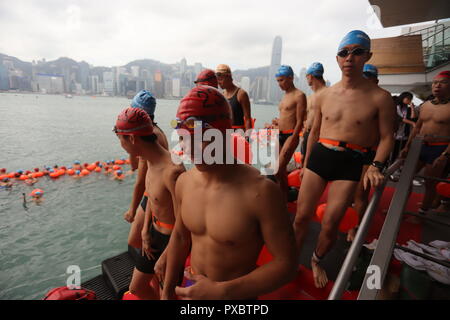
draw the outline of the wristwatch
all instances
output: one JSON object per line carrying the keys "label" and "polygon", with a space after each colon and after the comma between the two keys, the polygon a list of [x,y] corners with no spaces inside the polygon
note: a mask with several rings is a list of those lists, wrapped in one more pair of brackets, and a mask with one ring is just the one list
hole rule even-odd
{"label": "wristwatch", "polygon": [[385,167],[384,163],[383,163],[379,161],[374,161],[370,164],[373,166],[377,168],[381,172],[384,168]]}

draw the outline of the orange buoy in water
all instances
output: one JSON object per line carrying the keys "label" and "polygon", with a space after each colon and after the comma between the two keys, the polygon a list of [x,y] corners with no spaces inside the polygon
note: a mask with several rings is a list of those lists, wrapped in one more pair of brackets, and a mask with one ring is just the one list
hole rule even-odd
{"label": "orange buoy in water", "polygon": [[294,159],[296,163],[301,164],[302,162],[302,154],[299,152],[295,152],[294,155]]}
{"label": "orange buoy in water", "polygon": [[125,164],[130,164],[130,159],[126,159],[125,162]]}
{"label": "orange buoy in water", "polygon": [[89,175],[90,173],[90,171],[86,169],[84,169],[82,170],[80,175]]}
{"label": "orange buoy in water", "polygon": [[125,160],[119,159],[117,160],[115,160],[115,164],[118,165],[124,165],[125,164]]}
{"label": "orange buoy in water", "polygon": [[61,169],[60,169],[56,171],[59,177],[60,176],[65,175],[66,171],[67,170]]}
{"label": "orange buoy in water", "polygon": [[117,171],[118,170],[122,170],[122,169],[119,165],[115,165],[111,168],[114,168],[112,169]]}
{"label": "orange buoy in water", "polygon": [[14,178],[16,173],[14,172],[12,172],[7,175],[9,178]]}
{"label": "orange buoy in water", "polygon": [[443,182],[440,182],[436,185],[436,189],[437,193],[443,197],[448,198],[450,198],[450,183]]}
{"label": "orange buoy in water", "polygon": [[[346,233],[351,229],[352,229],[357,226],[359,221],[359,217],[357,211],[351,207],[349,207],[346,211],[344,216],[341,221],[339,226],[339,230],[344,233]],[[326,208],[326,203],[322,203],[324,204],[319,205],[316,210],[316,215],[318,218],[321,223],[324,216]]]}
{"label": "orange buoy in water", "polygon": [[100,167],[96,167],[94,171],[97,172],[101,172],[102,168]]}
{"label": "orange buoy in water", "polygon": [[52,178],[55,179],[59,177],[59,176],[58,172],[52,172],[48,175]]}
{"label": "orange buoy in water", "polygon": [[233,157],[238,160],[242,163],[249,164],[251,164],[252,160],[252,156],[251,147],[250,145],[244,137],[236,133],[232,133],[231,136],[231,145]]}
{"label": "orange buoy in water", "polygon": [[300,176],[301,169],[296,169],[288,174],[287,180],[288,182],[288,186],[291,186],[299,188],[301,183]]}
{"label": "orange buoy in water", "polygon": [[67,172],[67,174],[71,176],[75,174],[75,170],[73,169],[68,169]]}
{"label": "orange buoy in water", "polygon": [[44,172],[36,172],[36,177],[39,177],[37,178],[42,177],[44,176]]}
{"label": "orange buoy in water", "polygon": [[96,164],[91,164],[87,166],[86,169],[88,169],[90,171],[94,171],[96,167]]}
{"label": "orange buoy in water", "polygon": [[28,175],[22,175],[18,178],[21,180],[25,180],[29,179]]}
{"label": "orange buoy in water", "polygon": [[0,181],[6,178],[9,178],[8,175],[4,174],[2,175],[0,175]]}

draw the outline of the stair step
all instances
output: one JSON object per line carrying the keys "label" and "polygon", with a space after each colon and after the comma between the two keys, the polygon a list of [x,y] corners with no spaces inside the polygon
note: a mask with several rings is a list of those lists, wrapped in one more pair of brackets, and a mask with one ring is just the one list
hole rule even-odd
{"label": "stair step", "polygon": [[128,291],[132,276],[135,263],[128,252],[125,252],[117,256],[107,259],[102,262],[102,272],[106,283],[112,291],[115,299],[121,299],[124,293]]}
{"label": "stair step", "polygon": [[81,287],[87,289],[94,291],[96,295],[97,300],[114,300],[115,298],[113,291],[110,289],[102,275],[100,275],[96,277],[85,282],[81,284]]}

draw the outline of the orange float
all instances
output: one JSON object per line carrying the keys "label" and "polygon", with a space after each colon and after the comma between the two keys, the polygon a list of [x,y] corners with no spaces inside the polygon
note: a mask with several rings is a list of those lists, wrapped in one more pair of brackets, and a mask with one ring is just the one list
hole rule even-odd
{"label": "orange float", "polygon": [[29,179],[28,175],[22,175],[18,178],[21,180],[25,180]]}
{"label": "orange float", "polygon": [[67,172],[67,174],[71,176],[75,174],[75,170],[73,169],[68,169]]}
{"label": "orange float", "polygon": [[102,168],[100,167],[96,167],[94,171],[97,172],[101,172]]}
{"label": "orange float", "polygon": [[4,174],[2,175],[0,175],[0,181],[6,178],[9,178],[8,175]]}
{"label": "orange float", "polygon": [[294,155],[294,161],[299,164],[303,163],[302,162],[302,154],[299,152],[295,152]]}
{"label": "orange float", "polygon": [[117,160],[115,160],[115,164],[118,165],[124,165],[125,164],[125,160],[119,159]]}
{"label": "orange float", "polygon": [[448,198],[450,198],[450,183],[443,182],[440,182],[436,185],[436,189],[437,193],[443,197]]}
{"label": "orange float", "polygon": [[93,164],[89,165],[85,168],[88,169],[90,171],[94,171],[96,167],[96,164]]}
{"label": "orange float", "polygon": [[7,175],[9,178],[14,178],[16,173],[14,172],[12,172]]}
{"label": "orange float", "polygon": [[86,169],[84,169],[82,170],[80,175],[89,175],[90,173],[90,171]]}
{"label": "orange float", "polygon": [[301,169],[297,169],[288,174],[287,180],[288,182],[288,186],[291,186],[299,188],[301,183],[300,176]]}
{"label": "orange float", "polygon": [[44,172],[36,172],[36,177],[39,177],[37,178],[42,177],[44,176]]}
{"label": "orange float", "polygon": [[55,179],[59,177],[59,174],[56,172],[53,172],[49,173],[49,176],[53,179]]}
{"label": "orange float", "polygon": [[118,170],[122,170],[122,169],[119,165],[115,165],[111,168],[114,168],[112,169],[117,171]]}
{"label": "orange float", "polygon": [[[344,216],[341,221],[339,227],[339,231],[346,233],[351,229],[352,229],[357,226],[359,221],[359,217],[357,211],[351,207],[349,207],[346,211]],[[316,210],[316,215],[320,222],[322,222],[323,217],[325,213],[326,207],[326,203],[322,203],[324,204],[319,205]]]}

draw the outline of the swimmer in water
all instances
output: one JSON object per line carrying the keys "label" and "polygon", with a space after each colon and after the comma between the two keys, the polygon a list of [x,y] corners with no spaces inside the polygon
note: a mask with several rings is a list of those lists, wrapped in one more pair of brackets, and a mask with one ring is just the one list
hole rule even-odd
{"label": "swimmer in water", "polygon": [[[182,299],[254,299],[259,295],[273,291],[293,279],[297,266],[294,237],[286,206],[279,188],[275,183],[261,175],[259,171],[251,166],[243,164],[226,164],[227,152],[219,160],[208,164],[201,159],[194,159],[195,166],[180,176],[176,184],[175,198],[178,211],[174,229],[168,246],[164,289],[162,299],[173,299],[176,295]],[[214,133],[224,136],[222,147],[226,150],[227,131],[232,125],[232,111],[226,99],[217,89],[207,86],[196,86],[181,101],[173,124],[179,135],[183,136],[182,149],[194,160],[193,155],[210,147],[211,141],[195,141],[194,135],[195,121],[200,121],[200,133],[215,129]],[[273,260],[261,267],[257,267],[256,263],[264,243],[273,255]],[[190,272],[185,274],[191,285],[184,287],[176,286],[183,271],[186,259],[191,253],[191,265]]]}
{"label": "swimmer in water", "polygon": [[[311,264],[315,286],[321,288],[326,286],[328,279],[321,261],[335,243],[338,233],[338,227],[347,209],[352,203],[369,151],[379,142],[375,156],[363,179],[364,188],[377,187],[384,179],[382,171],[393,146],[394,140],[394,105],[390,94],[363,77],[363,65],[371,58],[370,39],[363,31],[355,30],[348,33],[339,45],[336,60],[342,72],[342,79],[334,85],[319,92],[314,100],[314,120],[308,140],[303,178],[300,189],[294,227],[297,245],[297,249],[301,250],[308,228],[309,222],[315,214],[318,203],[327,185],[331,182],[328,194],[327,204],[317,244],[311,259]],[[364,102],[363,106],[354,102]]]}
{"label": "swimmer in water", "polygon": [[13,185],[13,184],[9,177],[8,179],[7,177],[5,178],[3,178],[0,182],[0,188],[9,189],[11,189]]}

